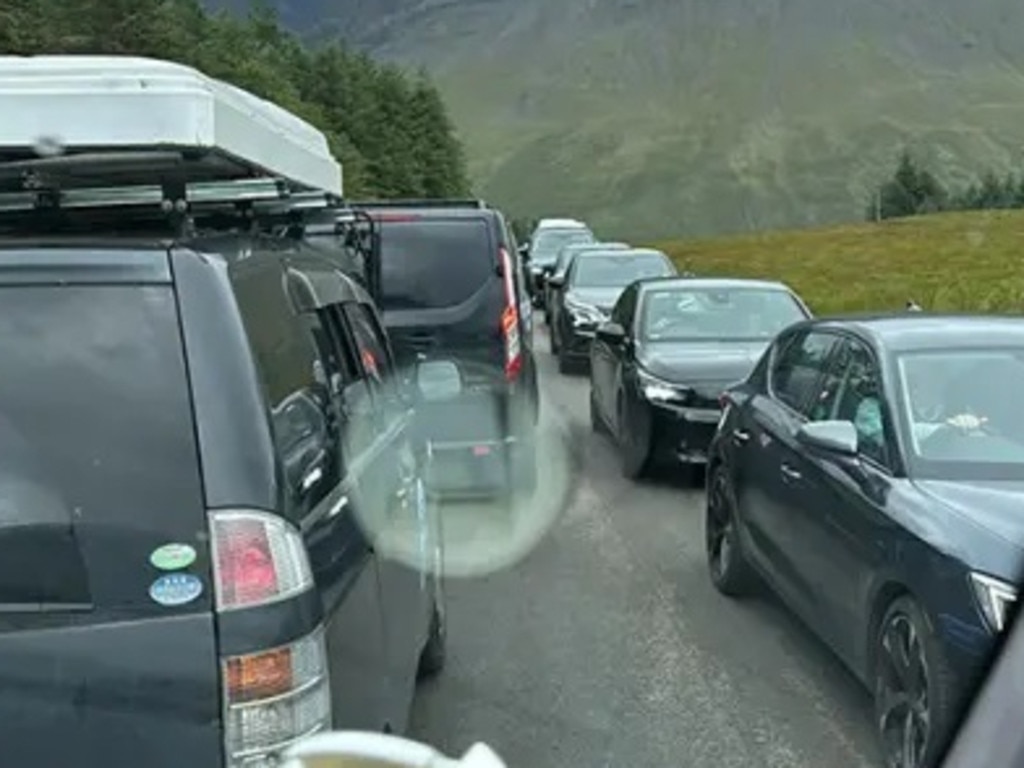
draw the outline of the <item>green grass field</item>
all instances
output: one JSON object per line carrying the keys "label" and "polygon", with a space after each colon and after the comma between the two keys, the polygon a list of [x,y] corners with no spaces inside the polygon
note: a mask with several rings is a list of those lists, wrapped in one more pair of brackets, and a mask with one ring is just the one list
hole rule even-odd
{"label": "green grass field", "polygon": [[703,275],[722,275],[782,280],[803,296],[816,314],[902,309],[908,297],[930,310],[1021,313],[1024,308],[1024,211],[986,211],[946,214],[818,229],[775,232],[709,240],[656,242],[679,266]]}

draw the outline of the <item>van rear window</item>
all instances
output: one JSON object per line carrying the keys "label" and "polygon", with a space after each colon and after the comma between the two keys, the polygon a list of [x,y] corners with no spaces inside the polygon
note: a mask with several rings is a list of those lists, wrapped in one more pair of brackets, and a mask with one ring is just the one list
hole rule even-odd
{"label": "van rear window", "polygon": [[70,286],[0,286],[0,543],[0,606],[129,605],[148,601],[147,557],[155,547],[196,530],[204,521],[193,425],[174,295],[170,286]]}
{"label": "van rear window", "polygon": [[439,309],[461,304],[474,295],[494,275],[497,262],[497,245],[492,242],[486,222],[477,218],[459,219],[423,219],[404,221],[385,221],[380,224],[382,307],[387,310]]}

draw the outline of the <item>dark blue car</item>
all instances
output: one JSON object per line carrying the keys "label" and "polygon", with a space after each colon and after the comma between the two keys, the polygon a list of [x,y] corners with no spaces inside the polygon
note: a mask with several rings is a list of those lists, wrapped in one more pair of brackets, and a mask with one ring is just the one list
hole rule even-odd
{"label": "dark blue car", "polygon": [[1024,408],[1018,395],[1024,381],[1024,319],[904,314],[900,316],[814,320],[792,326],[777,337],[746,381],[725,393],[724,412],[710,451],[706,527],[707,552],[712,581],[725,595],[740,595],[760,576],[829,644],[874,692],[876,726],[888,766],[934,766],[982,674],[1016,600],[1024,543]]}

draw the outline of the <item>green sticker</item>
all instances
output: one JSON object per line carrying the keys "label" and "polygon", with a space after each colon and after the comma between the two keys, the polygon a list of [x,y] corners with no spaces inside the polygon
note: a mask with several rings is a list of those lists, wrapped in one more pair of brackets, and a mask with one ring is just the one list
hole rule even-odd
{"label": "green sticker", "polygon": [[158,569],[166,571],[177,570],[185,568],[192,564],[196,558],[196,550],[190,545],[179,543],[170,543],[160,547],[152,552],[150,556],[150,563]]}

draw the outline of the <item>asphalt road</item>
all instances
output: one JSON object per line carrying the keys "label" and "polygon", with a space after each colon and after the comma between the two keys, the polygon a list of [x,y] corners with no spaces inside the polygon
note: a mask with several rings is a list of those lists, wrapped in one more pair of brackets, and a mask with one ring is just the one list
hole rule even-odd
{"label": "asphalt road", "polygon": [[[556,446],[545,460],[547,493],[562,494],[538,517],[533,511],[546,505],[521,503],[511,512],[470,503],[445,507],[445,524],[456,540],[448,555],[482,566],[453,569],[466,575],[448,580],[449,661],[440,678],[422,685],[413,714],[412,734],[454,755],[480,739],[494,746],[512,768],[732,766],[797,766],[839,768],[880,765],[871,737],[868,696],[834,656],[770,595],[734,603],[715,592],[708,579],[703,551],[703,492],[667,477],[636,485],[622,477],[611,442],[589,430],[586,376],[564,377],[556,373],[544,333],[537,333],[544,400],[542,416]],[[482,567],[491,558],[499,571]]]}

